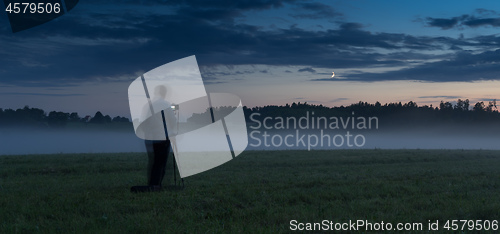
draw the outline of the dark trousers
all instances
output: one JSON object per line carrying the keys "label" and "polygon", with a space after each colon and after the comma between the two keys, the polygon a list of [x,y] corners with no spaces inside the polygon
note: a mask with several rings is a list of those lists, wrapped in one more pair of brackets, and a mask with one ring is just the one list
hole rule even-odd
{"label": "dark trousers", "polygon": [[148,185],[153,186],[161,186],[162,181],[165,175],[165,171],[167,162],[168,155],[170,151],[170,140],[162,141],[154,141],[146,140],[145,143],[147,151],[148,157]]}

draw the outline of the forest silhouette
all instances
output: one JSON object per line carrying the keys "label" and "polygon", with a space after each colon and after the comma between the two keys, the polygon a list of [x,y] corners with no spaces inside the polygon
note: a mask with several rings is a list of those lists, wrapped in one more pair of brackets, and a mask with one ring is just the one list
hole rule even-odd
{"label": "forest silhouette", "polygon": [[[349,117],[353,116],[378,117],[381,126],[388,127],[434,125],[441,125],[445,123],[450,125],[479,124],[491,124],[500,122],[500,114],[497,109],[496,100],[490,101],[486,104],[481,102],[471,105],[468,99],[458,99],[455,104],[441,101],[439,106],[426,105],[420,106],[415,102],[411,101],[404,103],[399,102],[382,104],[378,102],[374,103],[360,102],[345,106],[328,107],[321,104],[317,105],[301,102],[283,105],[272,105],[249,108],[245,106],[243,108],[247,123],[251,122],[249,117],[254,113],[259,113],[261,117],[294,117],[299,118],[305,116],[307,112],[313,113],[317,116]],[[119,116],[112,118],[97,111],[94,116],[81,117],[77,112],[69,113],[53,111],[47,113],[43,109],[26,107],[17,110],[0,108],[0,127],[19,126],[45,128],[64,128],[68,123],[99,124],[127,123],[132,124],[128,118]],[[208,109],[205,113],[197,114],[190,117],[187,121],[194,121],[204,115],[211,115]],[[235,107],[223,107],[213,110],[217,112],[230,113]]]}

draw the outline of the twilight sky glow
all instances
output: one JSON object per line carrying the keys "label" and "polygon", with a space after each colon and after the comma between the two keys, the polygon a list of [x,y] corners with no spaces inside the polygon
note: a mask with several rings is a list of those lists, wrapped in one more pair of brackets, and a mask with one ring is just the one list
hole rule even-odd
{"label": "twilight sky glow", "polygon": [[[128,85],[141,74],[163,64],[191,55],[197,56],[207,91],[234,93],[241,97],[244,105],[249,106],[305,102],[330,106],[346,105],[360,101],[400,102],[415,101],[420,105],[469,98],[472,103],[499,98],[500,72],[500,33],[500,3],[496,1],[364,1],[236,0],[135,1],[129,0],[96,1],[82,1],[69,13],[51,22],[17,33],[12,34],[5,11],[0,11],[0,108],[20,108],[26,105],[52,111],[78,112],[83,116],[101,110],[104,114],[129,116],[127,93]],[[335,79],[330,77],[335,70]]]}

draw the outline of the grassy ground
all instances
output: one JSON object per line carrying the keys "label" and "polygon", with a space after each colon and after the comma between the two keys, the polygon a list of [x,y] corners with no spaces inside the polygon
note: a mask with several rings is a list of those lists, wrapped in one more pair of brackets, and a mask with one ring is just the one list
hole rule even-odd
{"label": "grassy ground", "polygon": [[336,151],[264,151],[245,152],[234,160],[210,171],[186,178],[185,190],[169,190],[158,193],[130,194],[129,186],[142,184],[145,180],[146,154],[75,154],[15,156],[0,156],[0,233],[20,232],[24,233],[43,232],[128,233],[179,232],[183,233],[218,232],[235,232],[262,233],[289,232],[290,220],[294,219],[300,222],[320,222],[325,219],[340,222],[363,219],[373,222],[423,222],[426,226],[429,220],[440,220],[440,226],[446,219],[500,220],[500,151],[399,150],[340,150]]}

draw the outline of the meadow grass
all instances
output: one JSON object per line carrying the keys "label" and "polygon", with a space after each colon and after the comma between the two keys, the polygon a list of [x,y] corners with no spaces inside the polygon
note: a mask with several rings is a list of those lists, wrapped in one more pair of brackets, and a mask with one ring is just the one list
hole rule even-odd
{"label": "meadow grass", "polygon": [[[367,220],[373,222],[419,222],[427,224],[429,220],[468,219],[500,220],[500,152],[481,150],[336,150],[332,151],[247,151],[231,161],[214,169],[185,179],[185,188],[181,190],[168,189],[158,193],[129,193],[130,186],[145,184],[146,153],[28,155],[24,156],[0,156],[0,233],[170,233],[214,233],[224,232],[265,233],[290,232],[290,220],[294,219],[300,222],[320,222],[325,219],[337,222],[345,222],[349,220]],[[172,171],[168,171],[165,184],[172,181]]]}

